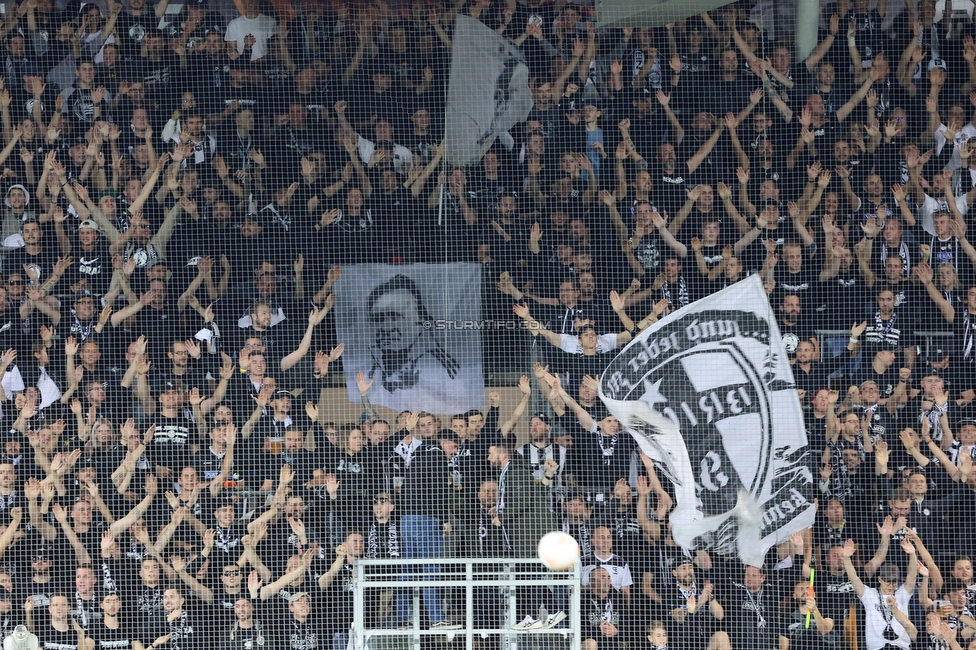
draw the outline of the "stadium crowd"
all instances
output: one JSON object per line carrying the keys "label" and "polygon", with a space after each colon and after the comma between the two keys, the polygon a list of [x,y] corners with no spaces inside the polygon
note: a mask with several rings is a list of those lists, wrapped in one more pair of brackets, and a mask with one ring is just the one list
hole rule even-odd
{"label": "stadium crowd", "polygon": [[[745,0],[659,28],[596,29],[591,7],[559,0],[328,3],[312,0],[97,1],[14,0],[3,14],[0,299],[0,637],[24,623],[46,650],[346,650],[353,613],[353,566],[363,558],[534,557],[541,534],[560,529],[576,537],[583,551],[582,629],[585,649],[790,650],[829,648],[976,648],[976,534],[976,250],[965,235],[976,191],[976,28],[969,17],[953,21],[952,2],[823,1],[817,45],[805,60],[795,60],[792,38],[775,40],[760,27],[762,11]],[[682,551],[667,528],[674,490],[598,399],[598,378],[617,350],[662,316],[757,273],[790,354],[810,447],[807,462],[818,507],[816,525],[783,541],[759,568],[702,548]],[[385,421],[369,402],[376,377],[359,376],[362,417],[336,414],[323,396],[340,370],[342,350],[330,315],[343,264],[468,262],[483,265],[485,315],[525,321],[522,331],[485,333],[486,359],[523,371],[514,412],[501,414],[501,392],[488,392],[486,412],[407,411]],[[529,67],[534,109],[468,169],[445,165],[443,137],[454,15],[468,14],[519,46]],[[565,593],[520,590],[517,618],[500,624],[501,595],[479,596],[479,627],[565,628]],[[462,626],[462,596],[448,589],[425,588],[421,620],[445,642]],[[404,589],[371,594],[366,614],[370,626],[411,626],[410,595]],[[695,470],[698,494],[721,489],[731,471],[718,455]],[[546,647],[563,642],[557,635],[525,635],[522,642]],[[389,318],[371,303],[362,307],[363,323]],[[513,433],[530,412],[528,441]]]}

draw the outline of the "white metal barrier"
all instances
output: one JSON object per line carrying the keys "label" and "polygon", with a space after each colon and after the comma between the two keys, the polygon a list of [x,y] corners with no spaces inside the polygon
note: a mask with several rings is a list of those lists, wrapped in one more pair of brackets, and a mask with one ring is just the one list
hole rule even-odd
{"label": "white metal barrier", "polygon": [[[367,650],[371,641],[379,637],[409,639],[414,650],[419,650],[421,637],[431,635],[453,638],[458,635],[464,635],[466,650],[473,650],[475,636],[501,635],[508,650],[517,650],[520,635],[558,635],[567,641],[569,650],[580,650],[580,562],[567,572],[552,572],[537,559],[419,558],[395,560],[358,560],[354,566],[354,620],[351,640],[354,650]],[[539,587],[553,590],[557,602],[564,601],[568,606],[567,618],[556,628],[515,631],[510,628],[516,623],[516,590],[525,587]],[[441,600],[452,590],[462,590],[464,619],[459,630],[427,629],[421,622],[422,591],[427,588],[439,588]],[[366,628],[367,605],[378,601],[367,598],[366,592],[390,589],[406,593],[411,602],[409,627],[389,620],[386,628]],[[488,590],[499,595],[502,605],[495,620],[501,624],[496,627],[475,627],[476,590]],[[424,565],[440,566],[440,573],[424,573]]]}

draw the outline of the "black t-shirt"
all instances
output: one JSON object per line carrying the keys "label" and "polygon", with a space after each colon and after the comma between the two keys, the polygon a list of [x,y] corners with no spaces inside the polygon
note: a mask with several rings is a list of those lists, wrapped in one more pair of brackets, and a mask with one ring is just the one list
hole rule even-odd
{"label": "black t-shirt", "polygon": [[836,577],[828,571],[824,571],[816,577],[817,585],[816,590],[818,607],[824,616],[834,620],[836,628],[847,616],[850,606],[858,601],[852,584],[846,574]]}
{"label": "black t-shirt", "polygon": [[[281,641],[272,637],[262,621],[255,620],[250,628],[241,628],[235,621],[231,630],[227,631],[221,631],[220,646],[221,650],[259,650],[263,648],[273,649],[280,646]],[[234,614],[232,606],[229,614],[233,620]]]}
{"label": "black t-shirt", "polygon": [[35,623],[34,633],[38,639],[40,649],[47,650],[78,650],[78,636],[69,623],[68,630],[63,632],[54,628],[49,620]]}
{"label": "black t-shirt", "polygon": [[80,247],[75,234],[72,253],[75,258],[75,262],[68,271],[71,277],[71,285],[84,280],[91,292],[99,296],[103,295],[107,292],[110,285],[113,273],[112,259],[109,250],[109,244],[104,238],[100,237],[91,251],[85,251]]}
{"label": "black t-shirt", "polygon": [[17,124],[26,119],[34,120],[34,110],[37,102],[40,101],[40,111],[42,119],[47,123],[52,119],[59,93],[52,84],[49,84],[38,100],[33,92],[19,87],[10,89],[12,103],[10,107],[11,119],[13,123]]}
{"label": "black t-shirt", "polygon": [[[782,618],[781,623],[780,635],[788,639],[791,650],[828,650],[839,646],[841,636],[839,632],[832,631],[826,635],[821,635],[813,621],[808,628],[806,624],[806,615],[795,609],[790,613]],[[838,621],[836,621],[834,630],[838,630]]]}
{"label": "black t-shirt", "polygon": [[794,294],[800,297],[801,304],[804,311],[813,310],[823,301],[825,292],[819,282],[819,271],[816,267],[817,261],[813,259],[805,259],[799,271],[795,273],[788,271],[785,263],[781,262],[774,268],[774,279],[777,293],[773,295]]}
{"label": "black t-shirt", "polygon": [[[115,630],[106,626],[103,620],[88,628],[87,632],[89,637],[95,640],[95,650],[131,650],[132,646],[132,641],[138,639],[135,626],[131,625],[126,620],[120,620],[119,625]],[[144,645],[151,644],[155,639],[145,641]]]}
{"label": "black t-shirt", "polygon": [[[681,586],[669,573],[662,576],[662,584],[659,590],[663,603],[662,616],[666,616],[669,635],[669,647],[673,645],[678,650],[688,650],[704,647],[712,636],[720,627],[720,622],[715,619],[707,605],[701,607],[693,614],[687,613],[687,598],[695,594],[697,604],[700,600],[702,577],[696,575],[696,581],[690,588]],[[684,622],[679,623],[671,613],[676,609],[682,609],[685,614]]]}
{"label": "black t-shirt", "polygon": [[168,622],[168,617],[165,611],[150,621],[142,633],[144,639],[151,643],[156,639],[167,634],[171,635],[167,646],[175,650],[203,650],[207,645],[207,636],[208,626],[204,625],[184,609],[179,618],[172,622]]}
{"label": "black t-shirt", "polygon": [[[778,648],[778,636],[780,632],[780,622],[778,612],[780,600],[776,591],[767,584],[757,593],[750,592],[741,584],[731,583],[726,586],[725,594],[719,597],[725,609],[724,627],[732,639],[733,647]],[[772,576],[766,576],[768,581]]]}
{"label": "black t-shirt", "polygon": [[891,397],[899,382],[899,368],[893,365],[884,372],[879,374],[870,365],[871,359],[865,359],[865,362],[857,373],[849,377],[842,380],[842,384],[858,386],[865,381],[873,381],[877,383],[879,390],[879,395],[880,399],[886,399]]}
{"label": "black t-shirt", "polygon": [[[314,611],[304,623],[300,623],[290,615],[275,628],[274,635],[277,650],[327,650],[332,646],[331,635],[331,626],[325,617],[318,616]],[[341,632],[348,631],[348,627]],[[350,609],[351,613],[351,597],[350,600]],[[339,575],[335,581],[339,581]]]}
{"label": "black t-shirt", "polygon": [[326,629],[331,634],[348,632],[353,620],[353,598],[354,594],[353,577],[353,566],[347,562],[342,567],[325,593],[325,609],[329,614],[326,618]]}
{"label": "black t-shirt", "polygon": [[902,310],[895,310],[890,319],[882,319],[880,312],[876,312],[867,319],[867,327],[861,339],[865,350],[870,353],[879,348],[893,349],[897,352],[902,348],[917,346],[917,338],[914,333],[915,325],[912,318]]}
{"label": "black t-shirt", "polygon": [[778,324],[781,334],[784,347],[791,356],[795,354],[798,344],[803,341],[807,341],[815,336],[815,325],[801,314],[799,320],[794,324],[789,324],[785,322],[780,317]]}
{"label": "black t-shirt", "polygon": [[122,59],[139,59],[139,46],[145,34],[156,29],[158,21],[148,5],[138,16],[134,15],[129,11],[123,11],[117,18],[115,26],[116,42],[121,50]]}
{"label": "black t-shirt", "polygon": [[623,430],[612,436],[605,436],[598,428],[596,432],[584,431],[577,425],[572,431],[575,446],[579,446],[584,465],[587,469],[583,483],[595,494],[603,494],[605,499],[609,500],[618,479],[628,477],[630,469],[630,457],[635,445],[633,438]]}
{"label": "black t-shirt", "polygon": [[151,461],[155,464],[170,468],[177,473],[190,464],[190,445],[197,443],[196,426],[181,413],[174,417],[166,417],[160,413],[153,418],[153,422],[156,426],[154,437],[148,450]]}
{"label": "black t-shirt", "polygon": [[[57,253],[52,246],[42,245],[42,251],[37,254],[29,254],[24,246],[4,253],[2,270],[9,275],[13,273],[24,274],[24,264],[33,271],[38,271],[42,283],[52,275],[54,265],[57,260]],[[51,232],[49,236],[54,236]]]}

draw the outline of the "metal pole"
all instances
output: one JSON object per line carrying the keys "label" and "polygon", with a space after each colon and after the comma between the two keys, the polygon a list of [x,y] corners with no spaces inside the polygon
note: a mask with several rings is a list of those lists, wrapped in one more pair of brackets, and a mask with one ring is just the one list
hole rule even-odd
{"label": "metal pole", "polygon": [[[364,595],[361,587],[354,589],[354,612],[353,633],[355,637],[355,650],[364,650]],[[355,585],[363,585],[364,573],[363,566],[358,563],[354,563],[354,569]]]}
{"label": "metal pole", "polygon": [[438,226],[443,226],[443,204],[444,190],[444,186],[442,183],[439,187],[439,196],[438,219]]}
{"label": "metal pole", "polygon": [[473,607],[474,609],[473,587],[472,583],[473,579],[473,569],[472,562],[465,562],[465,619],[466,641],[466,650],[473,650],[473,640],[474,636],[472,631],[474,627]]}
{"label": "metal pole", "polygon": [[571,594],[570,609],[570,623],[572,630],[572,634],[570,650],[580,650],[581,646],[581,613],[580,600],[581,596],[580,591],[581,569],[579,561],[573,567],[573,579],[570,585]]}

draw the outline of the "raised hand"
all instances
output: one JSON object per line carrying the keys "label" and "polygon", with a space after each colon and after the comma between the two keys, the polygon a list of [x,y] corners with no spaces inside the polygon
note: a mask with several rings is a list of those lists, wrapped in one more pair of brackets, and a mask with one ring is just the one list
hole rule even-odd
{"label": "raised hand", "polygon": [[356,377],[357,387],[361,396],[365,396],[367,394],[374,382],[373,380],[366,381],[365,373],[363,371],[359,371]]}

